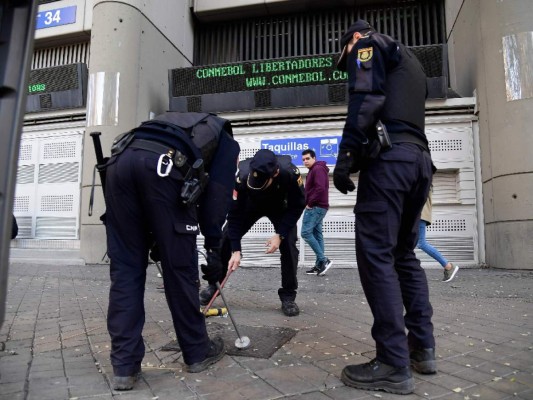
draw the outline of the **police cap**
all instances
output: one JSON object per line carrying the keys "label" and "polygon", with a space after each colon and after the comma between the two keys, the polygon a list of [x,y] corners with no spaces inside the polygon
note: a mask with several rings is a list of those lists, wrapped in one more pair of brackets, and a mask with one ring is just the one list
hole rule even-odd
{"label": "police cap", "polygon": [[366,20],[359,19],[348,28],[341,38],[340,42],[342,50],[341,54],[337,63],[337,68],[342,71],[346,71],[347,44],[350,42],[355,32],[362,32],[368,30],[375,30]]}
{"label": "police cap", "polygon": [[261,149],[255,154],[250,163],[250,171],[247,180],[248,187],[252,189],[259,190],[264,189],[268,181],[268,180],[274,176],[279,168],[279,165],[275,153],[267,149]]}

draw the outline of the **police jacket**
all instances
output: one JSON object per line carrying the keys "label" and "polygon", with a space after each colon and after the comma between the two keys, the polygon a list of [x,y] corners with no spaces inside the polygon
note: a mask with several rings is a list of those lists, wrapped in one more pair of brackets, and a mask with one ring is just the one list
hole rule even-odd
{"label": "police jacket", "polygon": [[347,67],[349,91],[348,117],[347,117],[340,146],[341,150],[357,150],[366,139],[375,135],[375,124],[380,119],[387,127],[389,134],[400,133],[408,133],[420,139],[427,145],[427,140],[424,132],[425,100],[427,95],[426,78],[423,68],[414,54],[402,44],[386,35],[371,31],[358,40],[347,57]]}
{"label": "police jacket", "polygon": [[[211,114],[167,112],[143,124],[134,130],[135,139],[153,140],[163,143],[181,151],[187,156],[189,164],[192,164],[199,154],[205,162],[205,169],[209,177],[208,182],[198,202],[198,220],[201,231],[205,239],[204,246],[208,248],[219,247],[222,239],[222,229],[231,201],[231,197],[234,186],[235,175],[238,157],[240,150],[239,144],[233,139],[232,128],[230,122]],[[184,134],[191,140],[199,153],[188,147],[183,140]],[[205,125],[195,124],[204,116],[208,116],[200,122]],[[192,132],[188,132],[188,128],[193,128]],[[179,128],[184,125],[184,129]]]}
{"label": "police jacket", "polygon": [[298,168],[291,161],[290,156],[277,156],[280,167],[279,173],[268,188],[261,190],[250,189],[247,184],[247,180],[251,158],[239,162],[233,199],[228,216],[228,236],[230,240],[232,251],[241,251],[242,226],[246,213],[252,213],[257,216],[267,216],[274,215],[279,216],[280,223],[275,231],[282,237],[286,237],[291,230],[295,227],[305,207],[305,197],[303,181]]}

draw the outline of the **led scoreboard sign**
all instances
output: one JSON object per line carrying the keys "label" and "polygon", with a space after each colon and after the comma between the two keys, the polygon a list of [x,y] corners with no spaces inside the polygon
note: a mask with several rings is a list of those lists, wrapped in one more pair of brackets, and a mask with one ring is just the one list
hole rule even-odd
{"label": "led scoreboard sign", "polygon": [[174,69],[169,71],[170,91],[170,109],[177,111],[218,111],[241,110],[301,106],[323,105],[337,102],[344,103],[346,99],[346,87],[347,74],[336,69],[337,55],[321,55],[249,62]]}
{"label": "led scoreboard sign", "polygon": [[54,67],[32,70],[29,75],[27,91],[27,102],[26,113],[39,112],[52,110],[76,108],[85,106],[86,102],[87,80],[88,73],[86,64],[82,63],[78,63]]}
{"label": "led scoreboard sign", "polygon": [[[348,99],[347,88],[347,74],[336,69],[337,54],[323,55],[256,61],[173,69],[169,71],[170,111],[218,112],[328,105],[345,105]],[[422,64],[427,76],[428,98],[446,98],[448,86],[447,79],[447,50],[445,44],[409,47]]]}
{"label": "led scoreboard sign", "polygon": [[314,57],[293,58],[251,62],[177,69],[172,70],[173,96],[185,96],[264,89],[269,89],[286,87],[340,83],[346,82],[347,74],[335,69],[336,62],[333,56],[316,56]]}

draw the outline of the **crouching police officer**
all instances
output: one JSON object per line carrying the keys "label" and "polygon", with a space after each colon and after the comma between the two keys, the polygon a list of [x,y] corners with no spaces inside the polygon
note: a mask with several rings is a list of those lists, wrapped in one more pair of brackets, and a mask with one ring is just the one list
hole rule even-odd
{"label": "crouching police officer", "polygon": [[224,344],[220,336],[210,340],[207,334],[204,317],[200,310],[198,295],[199,285],[198,258],[196,240],[200,230],[205,238],[204,245],[207,251],[207,265],[203,266],[204,279],[214,283],[223,276],[220,254],[221,229],[230,203],[239,151],[239,146],[233,138],[230,122],[210,114],[168,112],[144,123],[114,143],[111,160],[107,163],[105,195],[107,242],[110,259],[110,273],[111,281],[108,316],[108,330],[112,341],[111,360],[114,372],[114,390],[131,390],[139,375],[145,351],[142,334],[145,317],[143,301],[149,247],[155,238],[160,255],[166,299],[170,309],[176,334],[188,372],[200,372],[224,356]]}
{"label": "crouching police officer", "polygon": [[426,78],[422,67],[414,55],[404,46],[390,37],[376,32],[366,21],[357,20],[341,38],[342,53],[338,67],[348,72],[349,98],[348,112],[334,172],[334,184],[343,194],[355,189],[349,173],[360,170],[356,206],[356,256],[361,283],[374,318],[372,335],[376,343],[376,358],[369,363],[345,366],[340,379],[347,385],[362,389],[381,390],[399,394],[409,394],[415,389],[410,365],[421,373],[435,373],[434,339],[431,307],[426,276],[415,255],[420,214],[428,194],[432,178],[432,163],[424,130]]}
{"label": "crouching police officer", "polygon": [[[297,277],[297,271],[299,252],[296,245],[297,239],[297,229],[296,225],[305,207],[305,196],[302,179],[298,169],[291,161],[290,156],[276,156],[271,150],[261,149],[254,156],[239,163],[233,200],[228,216],[222,247],[222,264],[233,270],[239,267],[241,259],[241,239],[260,218],[267,217],[272,223],[276,233],[266,242],[267,248],[266,253],[270,254],[279,249],[281,254],[281,288],[277,291],[282,304],[282,312],[286,315],[291,317],[299,314],[299,309],[295,301],[298,286]],[[211,284],[200,292],[201,304],[206,305],[215,293],[216,289],[215,285]]]}

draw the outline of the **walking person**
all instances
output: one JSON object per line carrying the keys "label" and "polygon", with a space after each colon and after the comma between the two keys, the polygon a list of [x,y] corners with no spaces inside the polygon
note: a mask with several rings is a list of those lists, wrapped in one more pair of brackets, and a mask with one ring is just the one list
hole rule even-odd
{"label": "walking person", "polygon": [[432,220],[432,186],[427,199],[422,211],[419,227],[419,237],[417,247],[437,261],[444,269],[442,282],[450,282],[456,275],[459,269],[459,266],[453,264],[446,259],[437,249],[427,242],[426,237],[426,227],[431,224]]}
{"label": "walking person", "polygon": [[324,243],[322,230],[323,220],[329,208],[329,169],[324,161],[317,161],[315,151],[311,149],[307,149],[302,152],[302,160],[305,167],[309,169],[305,184],[305,196],[306,206],[304,212],[301,231],[301,236],[311,248],[315,254],[315,265],[305,273],[311,275],[324,276],[333,263],[324,253]]}
{"label": "walking person", "polygon": [[[348,112],[334,172],[334,185],[344,194],[356,188],[349,174],[360,171],[358,183],[357,200],[354,210],[356,217],[356,256],[361,283],[373,315],[372,336],[376,344],[376,357],[368,363],[346,366],[342,372],[341,379],[346,385],[366,390],[381,390],[398,394],[408,394],[414,392],[414,381],[410,366],[422,373],[435,373],[435,342],[431,318],[433,311],[430,302],[426,275],[414,253],[417,242],[420,213],[427,198],[432,179],[433,166],[424,130],[426,87],[426,78],[422,67],[416,58],[405,46],[386,35],[378,33],[365,20],[357,20],[341,37],[342,52],[337,68],[347,71],[349,96]],[[379,140],[377,125],[382,129],[384,141]],[[386,129],[390,140],[386,140]]]}
{"label": "walking person", "polygon": [[161,262],[165,294],[171,313],[175,330],[187,372],[199,372],[221,359],[225,353],[222,337],[209,338],[198,299],[199,279],[197,247],[197,235],[202,232],[207,255],[207,264],[202,266],[203,278],[214,283],[223,277],[220,250],[221,230],[230,202],[239,150],[239,146],[232,136],[230,122],[209,114],[168,112],[140,125],[111,149],[113,155],[107,164],[105,193],[106,209],[106,226],[111,282],[107,323],[112,345],[110,356],[114,374],[113,390],[131,390],[141,372],[141,362],[145,353],[142,331],[145,320],[144,295],[149,250],[155,240]]}
{"label": "walking person", "polygon": [[[291,161],[290,155],[276,155],[268,149],[261,149],[251,158],[239,162],[233,201],[227,219],[227,224],[222,244],[222,265],[235,271],[240,265],[242,254],[241,241],[243,237],[260,218],[267,217],[274,226],[275,234],[266,241],[266,254],[271,254],[279,249],[281,264],[281,287],[278,291],[278,295],[281,301],[281,310],[286,316],[293,317],[299,315],[299,309],[295,301],[298,287],[297,272],[299,252],[297,246],[297,223],[305,207],[305,197],[302,178],[298,169]],[[210,284],[200,292],[200,300],[202,305],[206,305],[215,293],[217,288],[214,284]]]}

